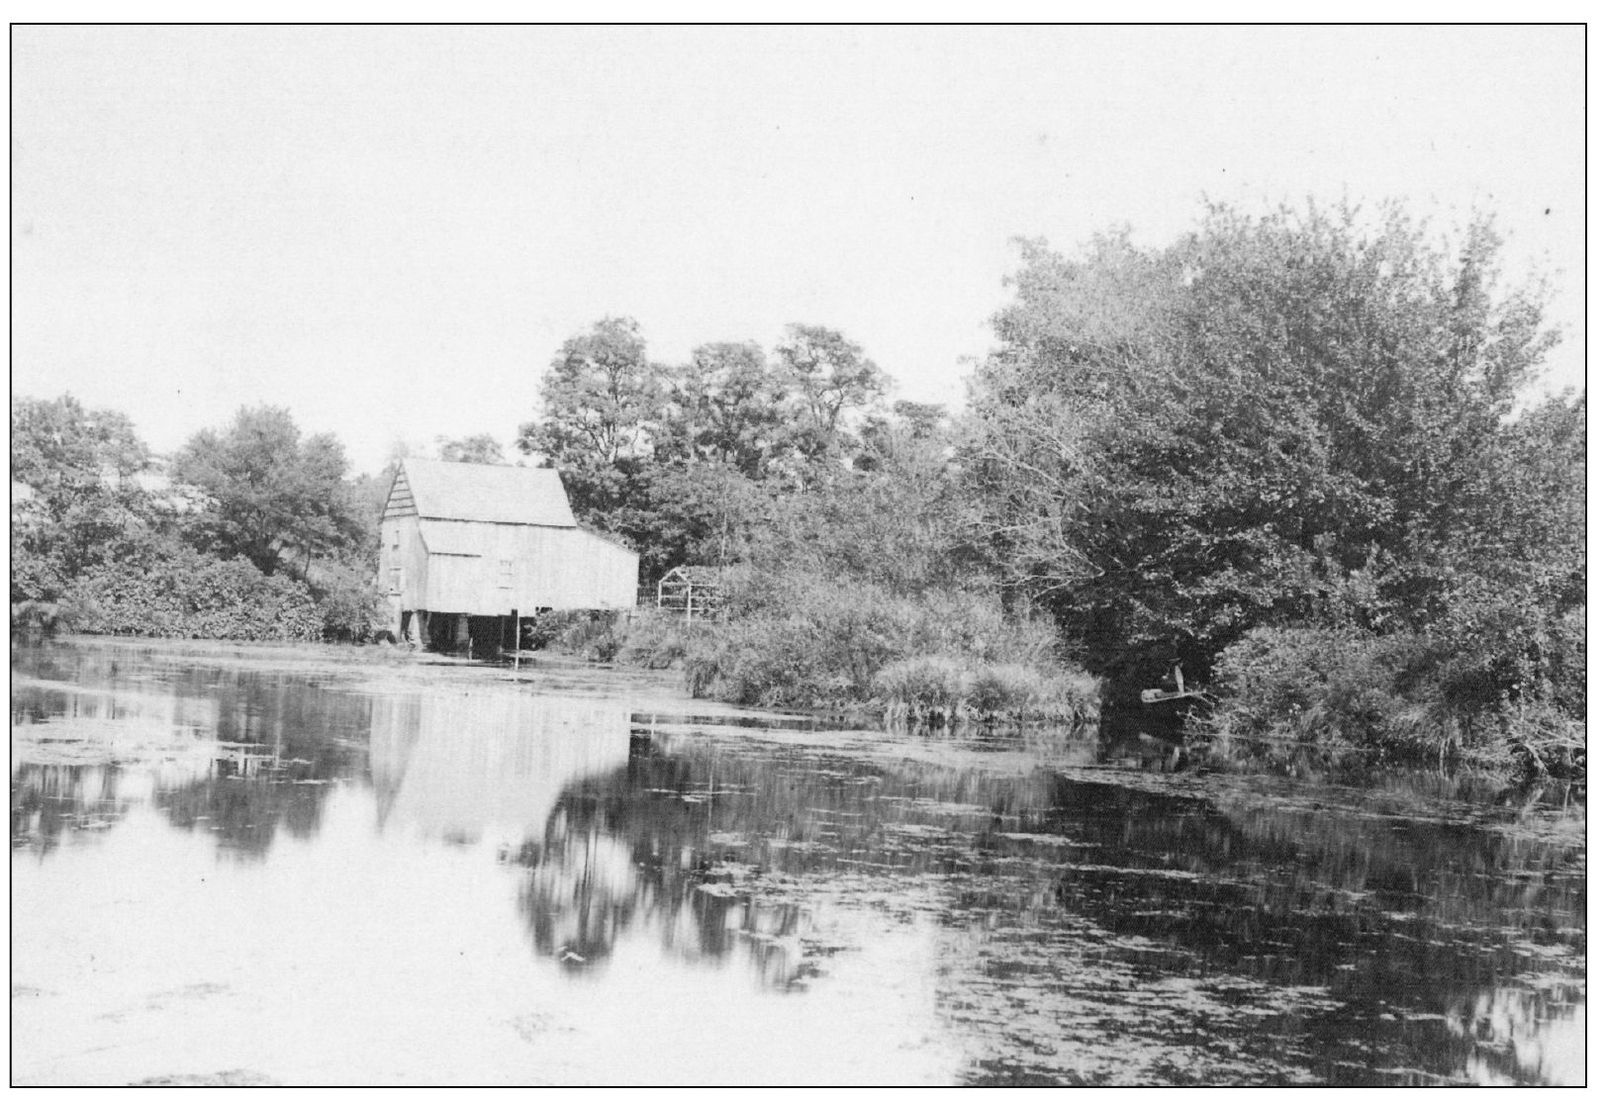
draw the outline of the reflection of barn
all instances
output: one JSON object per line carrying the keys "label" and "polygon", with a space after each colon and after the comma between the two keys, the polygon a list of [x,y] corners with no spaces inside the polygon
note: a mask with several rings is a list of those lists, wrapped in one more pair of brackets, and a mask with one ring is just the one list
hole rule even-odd
{"label": "reflection of barn", "polygon": [[[785,987],[798,975],[797,940],[810,926],[797,906],[695,888],[708,879],[712,810],[708,764],[665,757],[648,734],[632,735],[628,710],[609,700],[493,691],[469,694],[384,695],[374,699],[367,758],[383,833],[417,834],[457,844],[487,844],[524,868],[516,902],[539,952],[574,968],[597,964],[611,954],[616,939],[632,928],[649,927],[671,951],[688,958],[720,957],[738,949],[749,953],[769,981]],[[752,829],[764,813],[755,799],[738,798],[733,811]]]}
{"label": "reflection of barn", "polygon": [[452,696],[381,697],[374,702],[368,755],[383,829],[404,828],[455,841],[495,839],[514,845],[542,837],[563,791],[585,777],[608,773],[627,764],[630,744],[627,712],[605,701],[566,700],[512,693]]}
{"label": "reflection of barn", "polygon": [[517,633],[514,616],[528,616],[544,609],[627,609],[635,605],[638,555],[577,526],[558,474],[554,470],[405,459],[394,478],[381,523],[380,586],[389,599],[392,622],[402,637],[438,646],[489,651],[511,644]]}

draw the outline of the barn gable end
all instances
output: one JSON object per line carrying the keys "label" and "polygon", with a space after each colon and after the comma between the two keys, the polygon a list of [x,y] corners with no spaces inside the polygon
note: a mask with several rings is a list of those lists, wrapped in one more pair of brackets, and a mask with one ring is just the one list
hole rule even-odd
{"label": "barn gable end", "polygon": [[389,519],[418,514],[416,506],[405,469],[398,469],[393,481],[386,502],[383,519]]}

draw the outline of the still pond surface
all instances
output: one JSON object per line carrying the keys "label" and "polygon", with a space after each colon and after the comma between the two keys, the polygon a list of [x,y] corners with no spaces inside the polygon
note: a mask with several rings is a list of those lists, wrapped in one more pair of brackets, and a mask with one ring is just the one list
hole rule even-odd
{"label": "still pond surface", "polygon": [[12,1075],[14,1083],[665,1083],[1063,1084],[1581,1082],[1584,1050],[1585,867],[1581,808],[1566,804],[1498,805],[1474,785],[1421,774],[1369,788],[1159,771],[1139,747],[1068,732],[919,736],[832,730],[686,699],[672,678],[541,665],[522,674],[335,650],[72,640],[13,645],[11,712]]}

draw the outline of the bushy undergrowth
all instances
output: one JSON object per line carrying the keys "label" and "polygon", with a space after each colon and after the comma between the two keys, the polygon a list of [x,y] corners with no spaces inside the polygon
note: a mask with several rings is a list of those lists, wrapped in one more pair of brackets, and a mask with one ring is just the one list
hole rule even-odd
{"label": "bushy undergrowth", "polygon": [[837,709],[876,704],[893,720],[949,722],[962,718],[1077,718],[1096,713],[1096,691],[1092,677],[1061,664],[1052,627],[1038,621],[1009,619],[995,595],[984,592],[946,591],[899,597],[875,585],[829,577],[747,573],[736,574],[729,589],[730,620],[684,636],[686,680],[693,694],[741,704],[814,709]]}
{"label": "bushy undergrowth", "polygon": [[687,620],[679,614],[664,614],[644,609],[632,617],[618,654],[618,660],[625,664],[657,670],[668,669],[682,664],[696,639],[714,627],[700,620]]}
{"label": "bushy undergrowth", "polygon": [[615,660],[627,637],[629,626],[619,614],[585,610],[547,611],[534,616],[525,629],[524,646],[530,649],[552,649],[594,662],[607,663]]}
{"label": "bushy undergrowth", "polygon": [[1508,767],[1531,775],[1580,775],[1585,763],[1581,699],[1567,685],[1581,678],[1581,621],[1552,622],[1538,632],[1460,635],[1412,631],[1381,635],[1331,628],[1260,628],[1228,648],[1216,662],[1212,687],[1218,705],[1194,721],[1193,730],[1216,756],[1274,763],[1311,754],[1334,760],[1359,755],[1374,762],[1455,760]]}
{"label": "bushy undergrowth", "polygon": [[322,636],[325,640],[361,643],[374,640],[387,624],[386,616],[381,613],[379,592],[372,573],[352,566],[334,566],[321,571],[313,590],[322,624]]}
{"label": "bushy undergrowth", "polygon": [[615,659],[623,642],[623,632],[614,616],[598,615],[594,617],[579,617],[560,633],[554,644],[558,648],[592,661],[606,663]]}
{"label": "bushy undergrowth", "polygon": [[306,586],[282,575],[267,576],[243,558],[224,561],[181,547],[164,555],[112,562],[96,567],[72,583],[64,602],[72,608],[71,628],[90,633],[231,640],[290,641],[315,640],[323,636],[325,621]]}

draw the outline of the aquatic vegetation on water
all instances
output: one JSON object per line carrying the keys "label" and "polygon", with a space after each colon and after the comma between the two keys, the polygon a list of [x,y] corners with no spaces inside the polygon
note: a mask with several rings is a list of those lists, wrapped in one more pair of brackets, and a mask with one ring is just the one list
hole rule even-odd
{"label": "aquatic vegetation on water", "polygon": [[[17,1081],[540,1082],[964,1082],[982,1084],[1347,1084],[1576,1081],[1581,1069],[1587,872],[1576,804],[1497,805],[1474,783],[1400,771],[1366,785],[1140,770],[1100,760],[1095,743],[1004,728],[913,738],[872,730],[817,729],[717,707],[707,721],[648,677],[610,696],[608,675],[577,667],[535,685],[457,666],[390,669],[356,662],[320,669],[286,656],[80,643],[13,656],[13,1071]],[[181,940],[141,931],[150,912],[190,930]]]}

